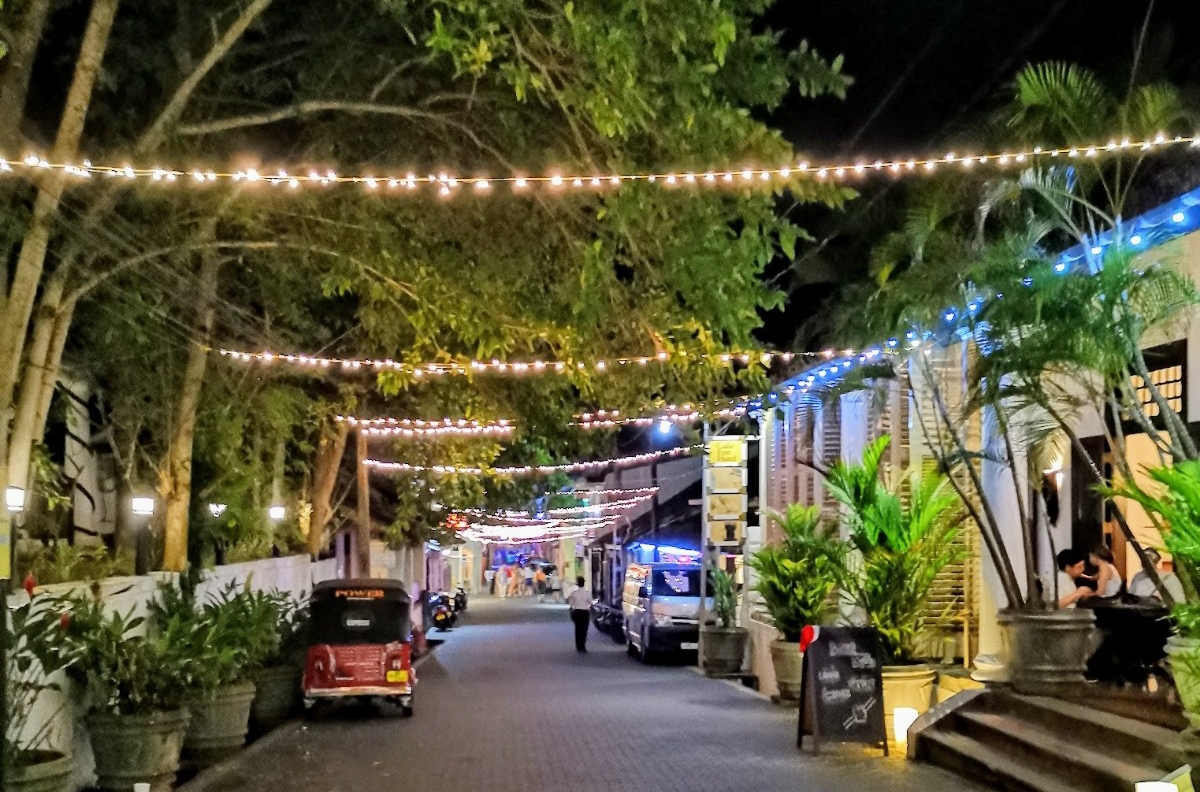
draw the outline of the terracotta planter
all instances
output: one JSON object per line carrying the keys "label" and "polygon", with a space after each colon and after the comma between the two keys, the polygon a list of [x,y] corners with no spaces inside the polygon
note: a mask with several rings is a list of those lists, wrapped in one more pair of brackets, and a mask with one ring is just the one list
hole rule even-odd
{"label": "terracotta planter", "polygon": [[803,678],[803,653],[799,650],[799,642],[789,642],[782,640],[776,640],[771,643],[771,653],[780,700],[787,702],[798,702],[800,698]]}
{"label": "terracotta planter", "polygon": [[1166,643],[1166,651],[1172,675],[1187,717],[1193,730],[1200,729],[1200,639],[1174,636]]}
{"label": "terracotta planter", "polygon": [[2,792],[72,792],[71,778],[74,767],[73,759],[60,753],[39,751],[32,755],[24,755],[20,757],[17,765],[9,770],[10,776],[5,782]]}
{"label": "terracotta planter", "polygon": [[1008,644],[1010,681],[1016,692],[1035,694],[1048,693],[1061,686],[1083,683],[1088,659],[1099,648],[1092,610],[1068,608],[1044,611],[1005,610],[998,615],[998,621],[1004,632]]}
{"label": "terracotta planter", "polygon": [[152,792],[168,792],[172,788],[189,717],[187,710],[139,715],[122,715],[94,714],[86,720],[98,778],[97,785],[100,789],[127,792],[138,782],[150,783]]}
{"label": "terracotta planter", "polygon": [[255,696],[255,685],[251,682],[244,682],[219,688],[210,696],[190,705],[191,719],[183,746],[183,754],[186,759],[202,767],[208,766],[237,752],[244,745],[247,734],[251,704]]}
{"label": "terracotta planter", "polygon": [[257,730],[266,731],[278,726],[290,718],[297,712],[300,699],[301,672],[295,666],[277,666],[262,669],[254,675],[255,694],[251,707],[251,721]]}
{"label": "terracotta planter", "polygon": [[705,625],[701,629],[701,645],[703,649],[702,666],[707,675],[724,676],[736,674],[741,671],[748,637],[748,630],[738,627],[721,627]]}
{"label": "terracotta planter", "polygon": [[936,669],[927,665],[911,665],[907,666],[883,666],[881,670],[883,690],[883,702],[885,726],[888,741],[895,743],[894,713],[896,708],[905,707],[916,709],[918,716],[929,710],[933,703],[937,673]]}

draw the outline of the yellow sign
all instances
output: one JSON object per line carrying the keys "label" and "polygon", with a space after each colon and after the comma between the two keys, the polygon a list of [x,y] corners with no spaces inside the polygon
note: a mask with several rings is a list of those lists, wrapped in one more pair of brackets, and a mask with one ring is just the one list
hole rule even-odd
{"label": "yellow sign", "polygon": [[743,480],[744,468],[726,467],[728,468],[712,468],[708,471],[709,475],[709,489],[711,493],[740,493],[746,490]]}
{"label": "yellow sign", "polygon": [[707,455],[709,464],[716,466],[739,466],[744,463],[745,445],[743,438],[739,437],[731,438],[715,438],[708,441]]}
{"label": "yellow sign", "polygon": [[746,496],[741,493],[714,493],[709,495],[708,514],[710,519],[714,520],[727,519],[740,519],[744,517],[746,510]]}
{"label": "yellow sign", "polygon": [[709,524],[709,532],[708,541],[715,543],[732,543],[741,542],[743,538],[744,526],[741,520],[711,520]]}
{"label": "yellow sign", "polygon": [[386,681],[391,683],[408,682],[408,672],[404,670],[390,670],[386,672]]}
{"label": "yellow sign", "polygon": [[12,536],[10,532],[10,524],[0,524],[0,580],[8,580],[11,576],[11,546]]}

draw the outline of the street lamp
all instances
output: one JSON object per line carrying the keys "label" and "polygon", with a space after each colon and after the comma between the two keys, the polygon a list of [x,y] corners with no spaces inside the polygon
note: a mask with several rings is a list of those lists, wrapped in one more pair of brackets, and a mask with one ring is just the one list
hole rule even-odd
{"label": "street lamp", "polygon": [[273,521],[280,521],[284,519],[286,512],[285,507],[281,505],[271,505],[268,510],[268,516]]}
{"label": "street lamp", "polygon": [[211,503],[207,505],[210,512],[214,519],[219,519],[227,508],[227,504],[221,503]]}
{"label": "street lamp", "polygon": [[131,512],[137,518],[144,518],[136,520],[135,573],[139,575],[145,575],[150,572],[151,562],[151,552],[149,526],[149,518],[153,516],[155,509],[155,498],[147,496],[133,496],[130,501]]}

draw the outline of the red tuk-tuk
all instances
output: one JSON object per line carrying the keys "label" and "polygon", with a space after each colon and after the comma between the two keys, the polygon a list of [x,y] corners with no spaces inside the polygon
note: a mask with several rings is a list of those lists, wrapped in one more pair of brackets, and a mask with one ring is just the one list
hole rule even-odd
{"label": "red tuk-tuk", "polygon": [[414,676],[411,663],[411,643],[410,598],[402,583],[396,579],[363,579],[326,580],[315,585],[310,599],[311,637],[306,659],[303,687],[305,709],[310,710],[319,701],[343,697],[390,700],[399,705],[405,716],[412,716]]}

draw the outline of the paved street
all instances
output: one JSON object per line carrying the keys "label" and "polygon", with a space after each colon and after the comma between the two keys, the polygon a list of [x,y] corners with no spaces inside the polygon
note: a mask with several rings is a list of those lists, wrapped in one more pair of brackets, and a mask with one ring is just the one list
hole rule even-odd
{"label": "paved street", "polygon": [[564,606],[476,599],[466,619],[420,669],[415,716],[411,721],[361,708],[333,712],[314,723],[290,725],[244,755],[226,775],[204,782],[204,792],[446,792],[538,792],[543,789],[570,792],[725,792],[737,789],[818,792],[952,792],[975,792],[979,789],[932,768],[861,752],[812,758],[794,750],[795,715],[744,689],[703,678],[686,667],[641,666],[606,636],[591,633],[588,655],[576,655]]}

